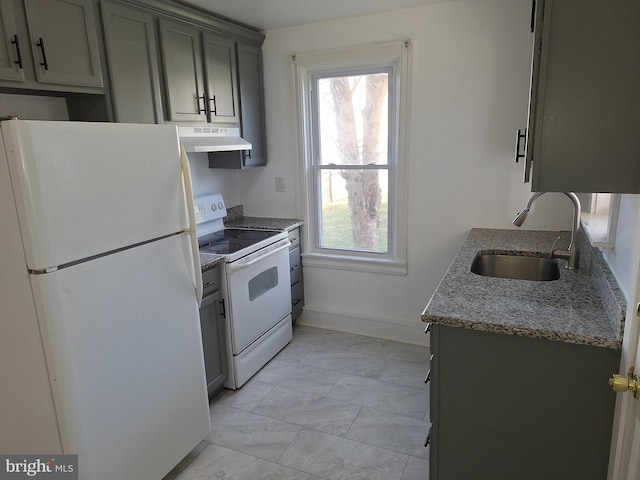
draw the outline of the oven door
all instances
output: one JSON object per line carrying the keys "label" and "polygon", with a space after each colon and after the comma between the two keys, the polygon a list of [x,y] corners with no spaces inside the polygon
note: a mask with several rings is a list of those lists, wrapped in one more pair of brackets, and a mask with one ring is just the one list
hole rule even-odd
{"label": "oven door", "polygon": [[291,303],[289,267],[289,241],[285,239],[245,257],[226,265],[226,287],[227,313],[229,317],[232,354],[237,355],[291,312]]}

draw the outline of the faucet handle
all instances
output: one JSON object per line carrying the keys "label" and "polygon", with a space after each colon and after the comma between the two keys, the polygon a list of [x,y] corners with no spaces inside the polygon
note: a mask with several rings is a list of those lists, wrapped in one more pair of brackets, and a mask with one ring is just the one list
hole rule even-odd
{"label": "faucet handle", "polygon": [[554,252],[555,251],[555,247],[559,240],[560,240],[561,236],[557,236],[551,247],[550,252],[552,256]]}

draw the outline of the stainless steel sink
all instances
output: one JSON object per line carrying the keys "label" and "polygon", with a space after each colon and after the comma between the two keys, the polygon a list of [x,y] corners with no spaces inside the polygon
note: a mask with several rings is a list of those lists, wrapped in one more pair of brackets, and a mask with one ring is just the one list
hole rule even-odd
{"label": "stainless steel sink", "polygon": [[474,259],[471,268],[471,272],[484,276],[512,279],[539,281],[552,281],[560,278],[560,273],[558,264],[556,260],[542,257],[531,256],[512,254],[501,254],[485,253],[479,252]]}

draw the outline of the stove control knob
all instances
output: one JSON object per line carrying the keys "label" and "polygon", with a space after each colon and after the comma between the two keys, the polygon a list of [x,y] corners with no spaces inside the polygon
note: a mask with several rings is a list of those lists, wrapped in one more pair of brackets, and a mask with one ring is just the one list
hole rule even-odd
{"label": "stove control knob", "polygon": [[217,206],[214,202],[211,206],[211,209],[214,213],[217,209]]}
{"label": "stove control knob", "polygon": [[224,205],[222,201],[221,200],[218,204],[218,208],[222,210],[223,208],[224,210]]}

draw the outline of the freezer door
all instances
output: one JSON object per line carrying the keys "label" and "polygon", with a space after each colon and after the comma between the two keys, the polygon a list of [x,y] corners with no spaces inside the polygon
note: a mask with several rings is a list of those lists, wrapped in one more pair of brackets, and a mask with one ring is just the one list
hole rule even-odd
{"label": "freezer door", "polygon": [[187,224],[176,126],[74,122],[20,121],[2,122],[1,127],[16,200],[28,267],[33,270],[40,270],[80,260],[183,230]]}
{"label": "freezer door", "polygon": [[79,453],[79,469],[84,480],[112,480],[116,479],[159,480],[209,433],[208,404],[198,309],[188,257],[189,239],[183,234],[76,265],[51,273],[31,276],[60,429],[65,453]]}

